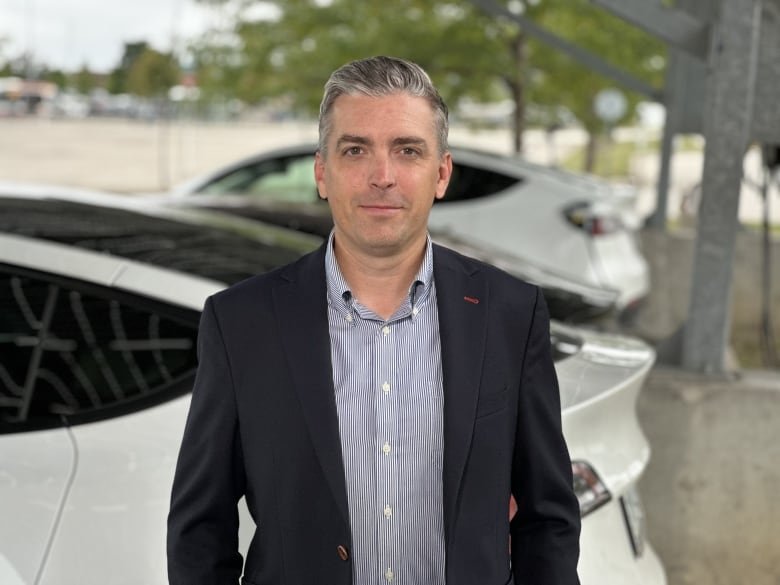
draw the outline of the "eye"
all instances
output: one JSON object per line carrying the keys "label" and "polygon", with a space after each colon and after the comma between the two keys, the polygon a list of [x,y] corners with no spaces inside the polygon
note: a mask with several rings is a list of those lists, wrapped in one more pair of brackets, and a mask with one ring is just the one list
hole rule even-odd
{"label": "eye", "polygon": [[356,146],[350,146],[346,148],[343,152],[344,155],[350,156],[354,156],[359,155],[363,153],[363,148],[364,147],[355,145]]}
{"label": "eye", "polygon": [[412,147],[404,147],[401,149],[401,153],[405,156],[418,156],[421,154],[419,149]]}

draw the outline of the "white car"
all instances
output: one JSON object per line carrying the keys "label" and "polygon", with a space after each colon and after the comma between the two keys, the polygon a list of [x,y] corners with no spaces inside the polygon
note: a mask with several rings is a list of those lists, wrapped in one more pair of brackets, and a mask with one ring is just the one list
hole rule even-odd
{"label": "white car", "polygon": [[[477,246],[497,249],[583,284],[617,291],[617,306],[628,318],[649,292],[649,268],[638,248],[635,230],[638,225],[631,192],[596,179],[527,163],[523,159],[453,147],[453,175],[445,197],[434,205],[429,222],[430,229],[434,234],[454,236]],[[330,230],[331,220],[327,204],[318,198],[313,173],[314,144],[304,144],[257,155],[187,182],[173,190],[171,196],[184,204],[221,210],[321,234]]]}
{"label": "white car", "polygon": [[[165,533],[171,485],[196,367],[195,343],[200,310],[207,296],[240,279],[290,261],[321,243],[319,238],[232,217],[146,206],[104,195],[45,195],[45,191],[19,189],[17,195],[0,194],[0,549],[0,584],[13,585],[165,584],[166,580]],[[575,487],[583,517],[579,572],[583,585],[665,585],[664,570],[644,535],[644,516],[636,486],[651,453],[635,416],[635,400],[655,357],[643,342],[553,324],[551,335],[561,390],[563,425],[573,461]],[[241,542],[246,549],[253,522],[244,507]]]}

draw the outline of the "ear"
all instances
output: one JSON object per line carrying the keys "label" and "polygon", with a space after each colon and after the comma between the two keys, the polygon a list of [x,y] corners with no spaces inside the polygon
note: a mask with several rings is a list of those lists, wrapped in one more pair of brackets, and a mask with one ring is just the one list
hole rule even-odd
{"label": "ear", "polygon": [[436,185],[435,196],[436,199],[442,199],[445,195],[452,173],[452,158],[451,154],[448,150],[441,158],[438,169],[438,176]]}
{"label": "ear", "polygon": [[328,199],[327,189],[324,178],[325,172],[325,160],[319,151],[315,152],[314,167],[314,174],[318,192],[320,198],[324,200]]}

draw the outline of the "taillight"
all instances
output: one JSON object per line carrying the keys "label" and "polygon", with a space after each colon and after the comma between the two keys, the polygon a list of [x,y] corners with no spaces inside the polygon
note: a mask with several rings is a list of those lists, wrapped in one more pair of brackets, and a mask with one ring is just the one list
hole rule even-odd
{"label": "taillight", "polygon": [[581,516],[583,517],[611,500],[611,494],[607,488],[590,465],[582,461],[573,461],[572,465],[573,481],[574,491],[578,500],[580,509]]}
{"label": "taillight", "polygon": [[606,210],[600,210],[595,206],[588,202],[579,202],[568,207],[564,210],[564,214],[568,222],[579,229],[583,230],[590,235],[594,236],[612,233],[622,229],[622,224],[619,218],[609,214]]}

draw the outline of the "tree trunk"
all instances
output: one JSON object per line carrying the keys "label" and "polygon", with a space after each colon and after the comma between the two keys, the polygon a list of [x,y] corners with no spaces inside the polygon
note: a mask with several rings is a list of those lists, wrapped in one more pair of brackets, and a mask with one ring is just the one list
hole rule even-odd
{"label": "tree trunk", "polygon": [[523,75],[525,66],[525,35],[520,30],[512,42],[512,48],[515,59],[515,70],[513,73],[513,79],[510,85],[515,106],[513,117],[513,127],[514,151],[518,154],[522,154],[523,146],[523,134],[525,126],[525,92]]}
{"label": "tree trunk", "polygon": [[592,174],[594,170],[595,166],[596,157],[598,149],[598,134],[595,132],[588,132],[588,138],[585,155],[584,166],[584,171]]}

